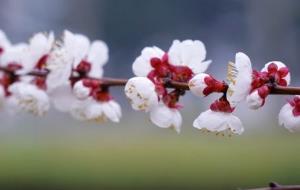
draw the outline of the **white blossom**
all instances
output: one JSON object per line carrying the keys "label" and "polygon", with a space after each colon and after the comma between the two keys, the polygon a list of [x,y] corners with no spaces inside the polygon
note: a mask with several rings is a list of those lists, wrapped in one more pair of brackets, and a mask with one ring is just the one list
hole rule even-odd
{"label": "white blossom", "polygon": [[[4,51],[11,46],[11,44],[5,33],[1,30],[0,31],[0,49],[1,47],[3,51]],[[1,51],[0,53],[1,55]]]}
{"label": "white blossom", "polygon": [[65,48],[55,48],[49,55],[47,62],[47,66],[46,66],[49,71],[46,81],[48,89],[50,92],[61,86],[69,85],[69,79],[71,75],[72,71],[72,62],[73,60],[71,56],[66,50]]}
{"label": "white blossom", "polygon": [[155,47],[147,47],[143,49],[140,56],[136,58],[132,66],[133,71],[136,76],[145,77],[149,74],[149,72],[153,69],[150,62],[152,58],[159,58],[161,59],[165,53],[164,51],[159,48],[154,46]]}
{"label": "white blossom", "polygon": [[258,109],[263,106],[265,100],[262,98],[261,97],[258,93],[258,90],[254,90],[253,92],[248,95],[246,99],[248,107],[251,109]]}
{"label": "white blossom", "polygon": [[85,36],[80,34],[74,34],[69,31],[65,31],[64,34],[64,41],[63,46],[69,54],[73,59],[73,65],[72,63],[73,68],[75,68],[84,60],[91,64],[91,70],[88,74],[89,77],[100,78],[102,77],[103,73],[103,68],[102,70],[103,65],[105,65],[108,60],[108,47],[103,41],[97,40],[91,43],[89,39]]}
{"label": "white blossom", "polygon": [[237,134],[239,135],[243,133],[244,129],[242,124],[239,118],[235,116],[231,113],[217,112],[211,110],[207,110],[207,111],[201,113],[195,121],[194,119],[193,126],[196,128],[202,130],[206,130],[210,132],[219,133],[228,133],[229,135],[233,134]]}
{"label": "white blossom", "polygon": [[237,52],[235,59],[235,63],[229,63],[228,68],[227,78],[229,82],[229,86],[227,92],[227,98],[231,106],[234,107],[240,102],[246,99],[247,95],[250,93],[252,80],[252,69],[251,62],[249,58],[245,53],[239,52],[238,54]]}
{"label": "white blossom", "polygon": [[90,77],[97,78],[101,78],[103,74],[103,70],[102,67],[107,63],[108,59],[108,49],[107,45],[103,41],[97,40],[91,44],[88,55],[87,56],[87,61],[91,63],[92,64],[92,68],[88,75]]}
{"label": "white blossom", "polygon": [[79,80],[81,81],[76,82],[73,88],[73,92],[75,96],[79,99],[83,100],[89,97],[90,93],[91,93],[91,89],[85,86],[84,87],[83,80]]}
{"label": "white blossom", "polygon": [[[283,126],[291,132],[299,132],[300,130],[300,116],[298,115],[294,115],[293,113],[294,105],[293,107],[290,103],[286,103],[281,109],[279,115],[278,122],[279,120],[279,125]],[[298,98],[300,98],[300,96],[295,96]]]}
{"label": "white blossom", "polygon": [[[101,79],[103,72],[103,67],[108,60],[108,47],[103,41],[97,40],[92,42],[85,36],[81,34],[76,34],[64,30],[63,42],[52,51],[49,56],[49,60],[47,62],[47,67],[50,71],[50,72],[47,78],[47,84],[51,98],[52,97],[55,108],[64,112],[71,112],[72,115],[78,118],[82,115],[86,114],[82,120],[97,120],[97,118],[93,119],[87,110],[94,108],[90,105],[93,103],[103,105],[105,112],[109,113],[111,109],[106,109],[107,105],[111,106],[116,107],[114,102],[109,102],[109,104],[105,104],[105,102],[98,102],[91,97],[91,89],[83,85],[83,81],[81,80],[76,82],[72,88],[71,86],[70,77],[78,77],[81,75],[77,71],[78,66],[83,63],[91,69],[86,71],[84,78],[88,77]],[[113,114],[108,114],[107,118],[113,117]],[[77,105],[83,105],[82,109]],[[112,118],[115,122],[118,119]],[[95,113],[100,113],[96,112],[92,112]]]}
{"label": "white blossom", "polygon": [[64,112],[70,112],[72,106],[77,100],[77,99],[74,95],[71,86],[68,84],[64,84],[66,85],[61,85],[58,87],[52,90],[49,94],[51,101],[56,109],[59,111]]}
{"label": "white blossom", "polygon": [[152,81],[145,77],[136,77],[129,79],[125,87],[125,94],[130,101],[131,105],[134,110],[140,110],[147,111],[158,104],[158,97],[155,91],[155,86],[152,82]]}
{"label": "white blossom", "polygon": [[181,66],[186,66],[190,68],[193,72],[195,74],[201,73],[206,71],[211,62],[211,60],[205,61],[206,55],[206,50],[204,45],[201,41],[195,40],[196,41],[190,40],[185,40],[181,42],[178,40],[174,40],[172,45],[168,51],[169,61],[172,65]]}
{"label": "white blossom", "polygon": [[49,109],[50,105],[48,96],[45,91],[39,89],[34,85],[22,82],[19,82],[15,83],[9,87],[9,91],[13,94],[11,98],[13,98],[16,105],[20,110],[23,110],[38,116],[41,116],[45,114]]}
{"label": "white blossom", "polygon": [[72,69],[76,68],[83,60],[91,64],[91,69],[87,75],[94,78],[101,78],[103,74],[103,65],[105,65],[108,60],[108,47],[103,41],[97,40],[91,43],[89,39],[85,36],[80,34],[74,34],[66,30],[64,33],[63,42],[61,45],[56,47],[50,54],[47,63],[47,67],[50,71],[50,72],[47,78],[47,85],[50,91],[62,85],[66,85],[66,83],[69,79],[72,73]]}
{"label": "white blossom", "polygon": [[106,102],[99,102],[89,98],[89,99],[82,101],[78,101],[72,106],[71,111],[72,116],[77,119],[83,121],[91,121],[102,122],[107,120],[108,119],[114,122],[119,122],[122,115],[121,112],[121,108],[119,104],[115,101],[114,100],[110,100]]}
{"label": "white blossom", "polygon": [[156,106],[150,110],[150,118],[152,122],[153,123],[159,127],[164,128],[170,128],[174,129],[177,133],[180,133],[181,129],[182,121],[182,117],[178,109],[168,107],[163,104],[158,104],[160,105]]}
{"label": "white blossom", "polygon": [[6,67],[10,64],[12,63],[21,65],[24,61],[25,56],[27,51],[28,51],[28,45],[23,43],[21,44],[14,45],[5,50],[3,54],[0,57],[0,65],[4,67]]}
{"label": "white blossom", "polygon": [[62,45],[71,56],[72,56],[73,60],[73,66],[75,67],[84,59],[85,59],[89,51],[90,45],[90,40],[85,36],[81,34],[74,34],[71,32],[67,30],[64,31],[63,39],[63,43]]}
{"label": "white blossom", "polygon": [[[212,61],[205,61],[206,55],[206,50],[204,44],[200,41],[185,40],[181,42],[177,40],[175,40],[167,53],[157,47],[147,47],[143,49],[140,56],[136,58],[132,66],[133,72],[137,76],[134,80],[129,80],[125,88],[125,94],[130,99],[133,109],[138,110],[150,111],[150,120],[156,125],[163,128],[173,127],[179,133],[182,121],[181,115],[178,109],[168,105],[162,99],[166,98],[165,100],[170,97],[158,97],[158,92],[168,91],[162,86],[160,86],[147,79],[138,77],[154,77],[154,80],[159,80],[160,75],[168,76],[172,74],[173,80],[187,80],[195,74],[204,72]],[[204,81],[200,81],[200,85],[204,85]],[[148,74],[154,71],[151,76]],[[189,84],[193,85],[192,82]]]}
{"label": "white blossom", "polygon": [[40,60],[44,56],[48,56],[54,44],[54,36],[53,32],[50,32],[49,35],[45,33],[38,33],[33,36],[30,40],[27,48],[25,51],[23,59],[21,63],[20,64],[22,65],[22,69],[18,71],[18,74],[25,74],[33,70],[37,65]]}
{"label": "white blossom", "polygon": [[211,76],[205,73],[201,73],[196,75],[189,81],[189,83],[188,84],[190,89],[193,94],[200,97],[204,97],[205,96],[204,92],[205,88],[207,88],[208,87],[206,83],[205,84],[205,79],[206,77],[210,77]]}

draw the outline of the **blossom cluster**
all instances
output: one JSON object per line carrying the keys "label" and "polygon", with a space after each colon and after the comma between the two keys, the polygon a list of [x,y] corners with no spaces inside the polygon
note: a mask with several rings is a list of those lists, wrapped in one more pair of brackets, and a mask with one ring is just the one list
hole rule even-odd
{"label": "blossom cluster", "polygon": [[[0,76],[0,99],[3,106],[14,112],[23,110],[40,116],[45,114],[49,109],[51,104],[60,111],[67,112],[77,119],[85,121],[101,121],[109,119],[114,122],[119,122],[121,117],[121,109],[119,105],[110,95],[108,87],[100,85],[103,74],[103,67],[108,60],[108,46],[102,41],[98,40],[91,42],[86,36],[65,31],[61,40],[55,41],[53,33],[37,33],[30,39],[28,43],[11,44],[3,32],[0,33],[0,65],[3,71]],[[41,73],[41,75],[30,75],[30,72]]]}
{"label": "blossom cluster", "polygon": [[[217,92],[221,96],[211,104],[208,110],[200,114],[193,122],[194,127],[201,130],[231,135],[243,133],[244,128],[240,119],[232,114],[240,102],[245,101],[251,109],[259,109],[264,105],[268,96],[272,93],[272,89],[277,86],[286,87],[290,84],[290,73],[288,68],[284,63],[277,61],[272,61],[268,63],[259,71],[252,69],[250,58],[245,54],[240,52],[235,55],[235,61],[228,63],[227,80],[222,82],[206,72],[212,61],[206,59],[206,46],[200,41],[187,40],[181,41],[175,39],[167,52],[155,46],[144,48],[132,64],[132,69],[135,76],[123,82],[125,94],[134,110],[148,112],[152,123],[161,128],[171,128],[180,133],[182,124],[182,117],[180,111],[183,105],[179,103],[180,97],[184,96],[188,89],[195,95],[199,97],[205,97]],[[32,36],[28,43],[11,44],[4,32],[0,31],[0,107],[12,113],[24,111],[40,116],[46,114],[52,104],[57,110],[71,114],[75,118],[82,121],[106,121],[119,122],[122,115],[120,106],[111,95],[109,91],[111,86],[103,76],[103,66],[108,62],[109,52],[106,43],[100,40],[91,41],[85,36],[81,34],[76,34],[66,30],[60,39],[55,39],[53,32],[45,33],[38,33]],[[279,114],[279,123],[292,132],[300,129],[300,96],[296,96],[285,105],[284,105]],[[186,85],[186,89],[172,84],[174,83]]]}
{"label": "blossom cluster", "polygon": [[[239,118],[232,113],[240,102],[246,101],[250,109],[257,109],[263,106],[267,97],[274,86],[288,86],[290,83],[290,74],[286,65],[278,61],[268,62],[260,72],[253,69],[250,59],[246,54],[239,52],[235,55],[235,62],[228,62],[227,81],[219,81],[209,74],[205,73],[211,62],[210,60],[206,61],[206,50],[204,44],[200,41],[195,41],[189,40],[181,41],[175,40],[168,51],[166,52],[157,47],[147,47],[143,49],[140,56],[136,58],[132,66],[133,72],[136,76],[128,80],[128,82],[125,87],[125,94],[129,99],[133,109],[150,113],[150,120],[159,127],[164,128],[172,128],[180,133],[182,122],[182,118],[179,110],[183,107],[179,103],[179,97],[185,94],[185,90],[181,89],[168,89],[168,81],[183,82],[187,83],[192,93],[199,97],[205,97],[213,93],[220,93],[221,97],[213,102],[208,110],[200,114],[193,122],[193,126],[198,129],[224,135],[242,134],[244,130],[243,124]],[[287,128],[291,131],[295,128],[300,128],[300,110],[300,95],[284,106],[279,115],[279,123]]]}

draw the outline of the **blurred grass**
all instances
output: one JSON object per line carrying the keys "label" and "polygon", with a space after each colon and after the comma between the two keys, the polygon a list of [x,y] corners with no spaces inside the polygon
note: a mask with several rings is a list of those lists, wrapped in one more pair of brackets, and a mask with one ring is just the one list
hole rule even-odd
{"label": "blurred grass", "polygon": [[20,138],[16,141],[5,141],[0,144],[0,185],[7,188],[24,187],[36,188],[40,186],[44,189],[78,189],[213,189],[241,189],[260,186],[266,186],[268,182],[273,181],[284,184],[300,184],[300,154],[299,150],[300,140],[299,136],[291,134],[268,133],[235,137],[222,137],[213,135],[195,134],[183,134],[178,136],[173,133],[164,132],[159,135],[130,135],[126,134],[117,136],[107,135],[93,136],[89,138],[71,137],[59,137],[32,141]]}

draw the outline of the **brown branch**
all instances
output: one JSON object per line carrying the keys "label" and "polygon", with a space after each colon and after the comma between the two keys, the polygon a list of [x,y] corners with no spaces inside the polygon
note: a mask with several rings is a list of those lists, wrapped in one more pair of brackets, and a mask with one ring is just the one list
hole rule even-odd
{"label": "brown branch", "polygon": [[269,187],[258,188],[252,189],[247,189],[250,190],[300,190],[300,185],[287,185],[287,186],[276,184],[278,183],[271,182],[269,185]]}
{"label": "brown branch", "polygon": [[[277,86],[273,86],[275,87],[271,87],[271,91],[270,94],[277,95],[300,95],[300,87],[289,87]],[[102,78],[101,80],[103,85],[112,86],[123,86],[127,84],[128,79],[124,79],[106,78]],[[165,87],[173,88],[185,90],[189,90],[189,87],[187,83],[182,82],[170,81],[166,81]]]}
{"label": "brown branch", "polygon": [[[275,95],[300,95],[300,87],[289,87],[277,86],[273,86],[272,88],[271,86],[271,90],[270,94]],[[128,79],[124,79],[106,78],[102,78],[101,80],[103,85],[112,86],[123,86],[127,84]],[[185,90],[189,90],[189,88],[188,84],[183,82],[178,82],[169,80],[165,82],[165,86],[169,88],[173,88]]]}
{"label": "brown branch", "polygon": [[3,72],[7,73],[11,73],[14,72],[5,67],[0,66],[0,70]]}
{"label": "brown branch", "polygon": [[274,86],[276,87],[272,87],[271,90],[271,94],[276,95],[300,95],[300,87],[288,87],[278,86]]}
{"label": "brown branch", "polygon": [[103,78],[99,81],[101,81],[101,85],[110,86],[125,86],[128,80],[129,79],[124,79],[110,78],[104,77],[106,78]]}
{"label": "brown branch", "polygon": [[[103,78],[100,80],[102,85],[113,86],[125,86],[128,80],[129,79],[124,79],[108,78]],[[173,88],[185,90],[189,90],[189,87],[187,83],[182,82],[170,81],[169,80],[165,82],[165,86],[169,88]]]}
{"label": "brown branch", "polygon": [[49,70],[45,69],[46,70],[34,70],[28,73],[27,75],[29,75],[41,77],[45,77],[49,74]]}
{"label": "brown branch", "polygon": [[[272,88],[271,86],[271,90],[270,94],[277,95],[300,95],[300,87],[289,87],[277,86],[273,86]],[[101,78],[103,79],[100,79],[102,85],[111,86],[125,86],[128,80],[128,79],[107,78],[106,78]],[[189,90],[189,88],[188,84],[183,82],[179,82],[168,80],[166,80],[165,85],[165,86],[169,88],[173,88],[185,90]],[[34,70],[31,72],[27,73],[27,75],[30,75],[42,77],[47,76],[47,75],[49,72],[49,71],[45,69],[46,70]],[[14,71],[9,69],[5,67],[1,67],[0,65],[0,71],[6,72],[12,74],[14,74]]]}
{"label": "brown branch", "polygon": [[[103,78],[100,80],[102,85],[113,86],[125,86],[128,80],[129,79],[124,79],[108,78]],[[165,86],[168,88],[173,88],[185,90],[189,90],[189,87],[187,83],[182,82],[178,82],[170,80],[168,80],[165,82]]]}
{"label": "brown branch", "polygon": [[[271,90],[270,94],[275,95],[300,95],[300,87],[289,87],[277,86],[273,86],[272,88],[271,86]],[[107,86],[125,86],[128,80],[128,79],[107,78],[102,78],[101,80],[101,84]],[[190,90],[188,84],[183,82],[178,82],[169,80],[165,82],[165,86],[168,88],[173,88],[185,90]]]}
{"label": "brown branch", "polygon": [[169,81],[166,83],[166,87],[180,89],[185,90],[189,90],[189,87],[187,83],[173,81]]}
{"label": "brown branch", "polygon": [[[48,75],[49,71],[50,70],[45,69],[43,70],[34,70],[26,74],[29,75],[41,77],[46,77]],[[15,71],[6,67],[4,67],[0,66],[0,71],[14,75],[15,75]]]}

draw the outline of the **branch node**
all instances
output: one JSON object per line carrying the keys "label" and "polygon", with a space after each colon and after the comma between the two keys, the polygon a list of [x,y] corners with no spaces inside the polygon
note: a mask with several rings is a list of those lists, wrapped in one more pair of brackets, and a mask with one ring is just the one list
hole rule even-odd
{"label": "branch node", "polygon": [[270,182],[269,185],[270,188],[273,189],[281,186],[277,183],[275,182]]}

